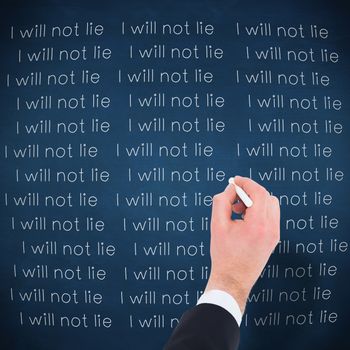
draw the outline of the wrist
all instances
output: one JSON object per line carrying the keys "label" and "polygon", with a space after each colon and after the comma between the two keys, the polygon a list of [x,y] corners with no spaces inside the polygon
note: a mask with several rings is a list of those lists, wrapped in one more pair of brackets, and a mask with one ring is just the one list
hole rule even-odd
{"label": "wrist", "polygon": [[236,301],[243,315],[245,308],[246,304],[250,291],[242,286],[235,280],[231,278],[218,278],[211,275],[208,281],[205,291],[206,292],[217,289],[225,292],[231,295]]}

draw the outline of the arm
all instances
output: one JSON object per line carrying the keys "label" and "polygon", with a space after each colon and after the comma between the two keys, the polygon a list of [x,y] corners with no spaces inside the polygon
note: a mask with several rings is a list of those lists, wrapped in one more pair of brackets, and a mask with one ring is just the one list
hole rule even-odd
{"label": "arm", "polygon": [[[224,291],[234,297],[238,304],[242,313],[244,312],[246,301],[251,290],[261,273],[280,238],[280,211],[278,199],[267,192],[265,188],[248,178],[236,176],[234,181],[252,198],[254,205],[246,209],[242,202],[237,202],[237,197],[234,185],[228,185],[224,191],[213,198],[213,203],[211,225],[211,241],[210,250],[212,266],[210,276],[205,291],[216,289]],[[243,213],[244,220],[231,220],[232,211],[238,214]]]}
{"label": "arm", "polygon": [[[280,231],[280,212],[278,199],[272,196],[260,185],[248,178],[236,176],[235,183],[241,187],[250,196],[254,203],[252,207],[246,208],[238,199],[234,185],[229,184],[223,192],[214,196],[213,200],[211,224],[211,242],[210,246],[211,262],[211,271],[204,295],[204,303],[197,306],[184,314],[166,346],[166,350],[189,349],[237,349],[239,337],[239,320],[244,311],[247,299],[251,289],[260,275],[279,239]],[[231,220],[232,211],[238,214],[242,214],[243,219]],[[211,295],[216,293],[220,298],[219,302],[210,301]],[[240,314],[239,318],[235,316],[235,312]],[[220,297],[220,293],[224,293],[224,298]],[[231,301],[233,305],[228,305]]]}

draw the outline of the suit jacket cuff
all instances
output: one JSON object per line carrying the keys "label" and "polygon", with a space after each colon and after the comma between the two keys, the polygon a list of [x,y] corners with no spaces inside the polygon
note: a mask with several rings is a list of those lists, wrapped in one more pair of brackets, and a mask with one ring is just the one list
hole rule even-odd
{"label": "suit jacket cuff", "polygon": [[242,314],[237,302],[231,295],[226,292],[219,290],[210,290],[203,293],[202,295],[198,300],[197,305],[202,304],[213,304],[219,306],[223,308],[231,314],[235,319],[238,325],[240,326],[242,318]]}

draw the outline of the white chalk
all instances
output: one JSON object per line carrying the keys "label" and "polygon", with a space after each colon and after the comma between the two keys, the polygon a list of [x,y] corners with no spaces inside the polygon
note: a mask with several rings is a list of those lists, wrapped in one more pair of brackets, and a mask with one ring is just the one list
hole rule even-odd
{"label": "white chalk", "polygon": [[245,205],[248,208],[252,206],[253,205],[253,201],[251,199],[241,187],[236,184],[235,184],[234,179],[232,176],[228,181],[229,183],[235,185],[236,193]]}

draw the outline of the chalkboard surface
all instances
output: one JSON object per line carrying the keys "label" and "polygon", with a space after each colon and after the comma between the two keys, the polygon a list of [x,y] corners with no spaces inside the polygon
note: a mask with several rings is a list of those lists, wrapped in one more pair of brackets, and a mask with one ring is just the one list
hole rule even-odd
{"label": "chalkboard surface", "polygon": [[1,195],[0,199],[1,327],[0,348],[5,349],[161,349],[184,311],[194,305],[204,288],[210,269],[209,249],[211,200],[213,195],[223,190],[229,177],[237,174],[254,178],[281,200],[281,240],[250,296],[241,327],[241,349],[349,349],[350,343],[348,334],[349,218],[348,212],[349,164],[349,7],[346,1],[152,1],[48,1],[30,3],[22,1],[1,3]]}

